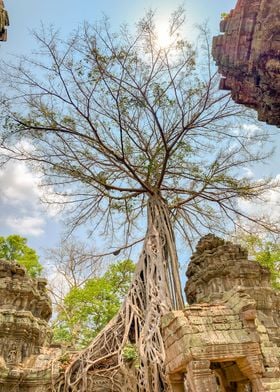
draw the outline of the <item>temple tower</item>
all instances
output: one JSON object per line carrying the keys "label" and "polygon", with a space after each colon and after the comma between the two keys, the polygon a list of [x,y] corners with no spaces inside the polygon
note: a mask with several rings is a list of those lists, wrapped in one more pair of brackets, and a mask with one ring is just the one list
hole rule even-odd
{"label": "temple tower", "polygon": [[0,41],[6,41],[7,39],[7,32],[6,27],[9,26],[9,20],[7,10],[6,12],[3,0],[0,0]]}
{"label": "temple tower", "polygon": [[254,261],[248,259],[247,251],[240,246],[225,241],[210,234],[200,240],[188,266],[187,275],[186,294],[189,305],[183,310],[170,312],[162,319],[162,330],[166,353],[166,366],[173,392],[249,392],[280,391],[280,293],[271,287],[269,271]]}
{"label": "temple tower", "polygon": [[51,361],[59,355],[61,350],[50,345],[51,336],[51,330],[48,324],[51,314],[51,302],[46,289],[46,280],[42,278],[36,279],[32,279],[27,273],[25,268],[16,263],[0,260],[0,392],[46,392],[51,390],[52,370],[55,374],[55,366],[51,368]]}

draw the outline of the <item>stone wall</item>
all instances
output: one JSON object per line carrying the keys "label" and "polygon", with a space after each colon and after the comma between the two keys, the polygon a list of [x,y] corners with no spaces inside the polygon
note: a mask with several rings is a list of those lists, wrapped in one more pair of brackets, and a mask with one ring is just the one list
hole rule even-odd
{"label": "stone wall", "polygon": [[223,34],[213,38],[212,53],[222,77],[220,87],[223,89],[231,90],[232,97],[237,102],[257,110],[259,120],[275,125],[280,126],[280,9],[279,0],[238,0],[236,7],[221,21],[220,29]]}
{"label": "stone wall", "polygon": [[162,320],[163,337],[166,349],[166,366],[173,392],[220,392],[233,391],[240,392],[251,391],[255,392],[274,391],[280,391],[280,293],[271,288],[269,271],[255,262],[248,259],[247,251],[238,246],[209,234],[200,240],[197,246],[196,251],[191,258],[187,273],[186,293],[189,305],[183,310],[170,312]]}
{"label": "stone wall", "polygon": [[[269,271],[255,262],[248,259],[247,251],[238,246],[211,235],[207,235],[200,240],[188,266],[187,275],[186,294],[189,304],[185,309],[168,313],[162,320],[162,334],[166,350],[166,368],[172,392],[249,392],[280,391],[280,293],[271,288]],[[28,276],[24,268],[17,264],[0,260],[0,392],[53,392],[52,382],[65,367],[64,360],[68,361],[73,353],[63,354],[61,348],[50,344],[51,332],[48,322],[51,315],[51,303],[47,291],[45,279],[33,279]],[[97,380],[88,392],[109,389],[104,383],[100,387]]]}
{"label": "stone wall", "polygon": [[52,366],[52,361],[61,354],[61,349],[57,347],[52,347],[50,344],[52,334],[48,322],[51,316],[51,302],[47,292],[45,279],[33,279],[27,275],[26,271],[23,267],[16,263],[0,260],[0,392],[46,392],[51,390],[51,384],[52,378],[58,370],[58,366]]}
{"label": "stone wall", "polygon": [[6,41],[7,39],[7,32],[6,27],[9,26],[9,20],[7,11],[5,9],[3,0],[0,0],[0,41]]}

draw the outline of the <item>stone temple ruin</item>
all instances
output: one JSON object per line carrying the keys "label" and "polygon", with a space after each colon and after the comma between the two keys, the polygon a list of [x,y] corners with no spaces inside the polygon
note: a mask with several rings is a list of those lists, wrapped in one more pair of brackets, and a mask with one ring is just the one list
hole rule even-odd
{"label": "stone temple ruin", "polygon": [[186,295],[189,304],[184,310],[171,312],[162,319],[162,329],[166,350],[166,362],[167,370],[174,392],[182,392],[186,391],[195,392],[249,392],[280,391],[280,293],[271,288],[269,271],[255,262],[248,259],[247,251],[236,245],[211,235],[207,235],[199,241],[196,251],[191,258],[187,273]]}
{"label": "stone temple ruin", "polygon": [[[247,250],[209,234],[200,240],[188,266],[187,275],[186,293],[188,304],[183,310],[170,312],[162,318],[162,333],[166,350],[166,369],[171,386],[170,392],[280,392],[280,292],[271,288],[269,271],[254,261],[248,259]],[[33,279],[27,276],[25,269],[17,264],[0,260],[0,392],[53,392],[52,382],[63,369],[63,353],[60,347],[50,345],[51,332],[48,322],[51,315],[51,303],[46,291],[46,279]]]}
{"label": "stone temple ruin", "polygon": [[39,279],[33,279],[28,276],[25,269],[18,264],[0,260],[0,392],[46,392],[51,391],[52,376],[55,376],[58,367],[52,366],[52,360],[60,355],[61,349],[50,346],[51,330],[48,324],[51,314],[51,302],[46,290],[46,280],[41,278]]}
{"label": "stone temple ruin", "polygon": [[218,67],[219,71],[223,76],[220,87],[227,90],[231,90],[232,97],[237,102],[257,110],[259,120],[280,126],[280,7],[279,0],[238,0],[236,7],[221,21],[220,29],[223,34],[213,38],[213,42],[212,53]]}
{"label": "stone temple ruin", "polygon": [[6,41],[7,39],[7,32],[6,27],[9,26],[9,20],[7,11],[5,9],[4,5],[3,0],[0,0],[0,41]]}
{"label": "stone temple ruin", "polygon": [[[191,258],[187,273],[186,293],[188,304],[183,310],[169,312],[162,318],[162,331],[166,352],[166,368],[172,392],[280,392],[280,293],[271,288],[269,271],[248,258],[247,250],[212,235],[207,235],[199,241],[195,252]],[[0,392],[53,392],[52,381],[63,369],[63,354],[60,347],[51,345],[51,330],[48,324],[51,314],[51,302],[47,294],[46,279],[32,279],[26,273],[25,269],[17,264],[0,260]],[[238,0],[237,5],[221,22],[222,35],[213,39],[213,54],[222,77],[221,88],[230,90],[235,101],[257,110],[259,120],[280,126],[280,13],[279,0]],[[8,14],[0,0],[0,42],[7,39]]]}

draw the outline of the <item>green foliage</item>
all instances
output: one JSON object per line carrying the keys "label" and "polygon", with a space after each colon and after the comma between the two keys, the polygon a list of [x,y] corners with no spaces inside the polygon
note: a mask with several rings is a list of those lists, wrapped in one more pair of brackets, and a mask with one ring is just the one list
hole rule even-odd
{"label": "green foliage", "polygon": [[230,14],[226,12],[222,12],[221,14],[221,18],[222,20],[226,19],[229,15]]}
{"label": "green foliage", "polygon": [[30,276],[34,278],[40,275],[42,271],[43,267],[39,262],[39,258],[36,252],[31,248],[27,246],[27,239],[18,235],[11,235],[6,237],[0,237],[0,258],[10,261],[16,261],[21,265],[25,267]]}
{"label": "green foliage", "polygon": [[68,364],[70,359],[71,359],[71,355],[70,357],[69,353],[65,352],[67,353],[65,353],[60,357],[59,358],[59,362],[62,364]]}
{"label": "green foliage", "polygon": [[67,342],[70,344],[79,348],[86,346],[103,328],[114,316],[118,311],[122,301],[128,290],[130,285],[135,266],[130,260],[125,260],[110,266],[103,276],[90,279],[81,287],[75,287],[71,289],[64,299],[63,303],[58,310],[58,315],[54,329],[54,340]]}
{"label": "green foliage", "polygon": [[127,344],[124,348],[122,354],[124,361],[128,362],[132,362],[132,361],[137,363],[137,361],[139,358],[137,347],[133,344],[129,343],[131,344]]}
{"label": "green foliage", "polygon": [[270,270],[271,274],[271,279],[273,287],[280,290],[280,243],[263,239],[259,236],[250,234],[242,236],[242,241],[243,245],[247,248],[250,255],[254,256],[257,262],[266,267]]}

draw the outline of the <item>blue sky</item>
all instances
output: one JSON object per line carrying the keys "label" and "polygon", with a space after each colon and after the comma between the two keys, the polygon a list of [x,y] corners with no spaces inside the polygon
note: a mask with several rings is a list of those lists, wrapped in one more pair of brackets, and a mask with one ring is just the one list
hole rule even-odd
{"label": "blue sky", "polygon": [[169,0],[144,0],[140,1],[124,0],[105,0],[101,1],[93,0],[61,0],[57,1],[53,0],[44,1],[36,0],[5,0],[5,4],[10,16],[9,40],[5,45],[1,45],[1,57],[8,53],[29,52],[33,49],[34,43],[29,30],[38,29],[41,23],[47,24],[52,24],[66,34],[70,34],[74,30],[76,26],[86,20],[90,22],[100,18],[104,13],[110,17],[116,26],[123,22],[133,23],[141,17],[145,11],[151,8],[157,10],[160,18],[168,19],[168,15],[179,5],[184,4],[186,12],[190,32],[194,31],[193,26],[208,19],[213,33],[218,33],[220,14],[233,8],[236,2],[235,0],[191,0],[187,1]]}
{"label": "blue sky", "polygon": [[[177,6],[184,4],[186,10],[187,24],[187,34],[191,40],[195,38],[195,25],[208,20],[213,36],[219,32],[220,13],[231,10],[236,4],[236,0],[191,0],[187,1],[155,0],[130,1],[126,0],[105,0],[101,1],[91,0],[82,0],[78,1],[70,0],[50,0],[46,1],[34,0],[5,0],[5,5],[10,17],[10,26],[8,30],[8,41],[0,45],[0,58],[9,61],[9,55],[29,54],[36,49],[31,31],[39,28],[41,23],[47,25],[52,24],[56,28],[60,29],[63,35],[68,36],[77,26],[85,21],[92,22],[101,18],[103,13],[109,16],[116,27],[123,22],[133,24],[150,8],[157,10],[158,16],[162,21],[168,21],[168,16]],[[62,228],[59,222],[59,216],[55,216],[55,211],[45,211],[40,204],[39,199],[40,193],[37,186],[37,181],[25,167],[9,167],[5,172],[0,170],[0,210],[1,230],[0,235],[6,235],[17,232],[27,237],[31,246],[35,247],[42,255],[44,248],[53,246],[58,242]],[[276,177],[280,171],[278,167],[278,159],[276,154],[268,167],[259,169],[259,175],[265,172],[271,174]]]}

